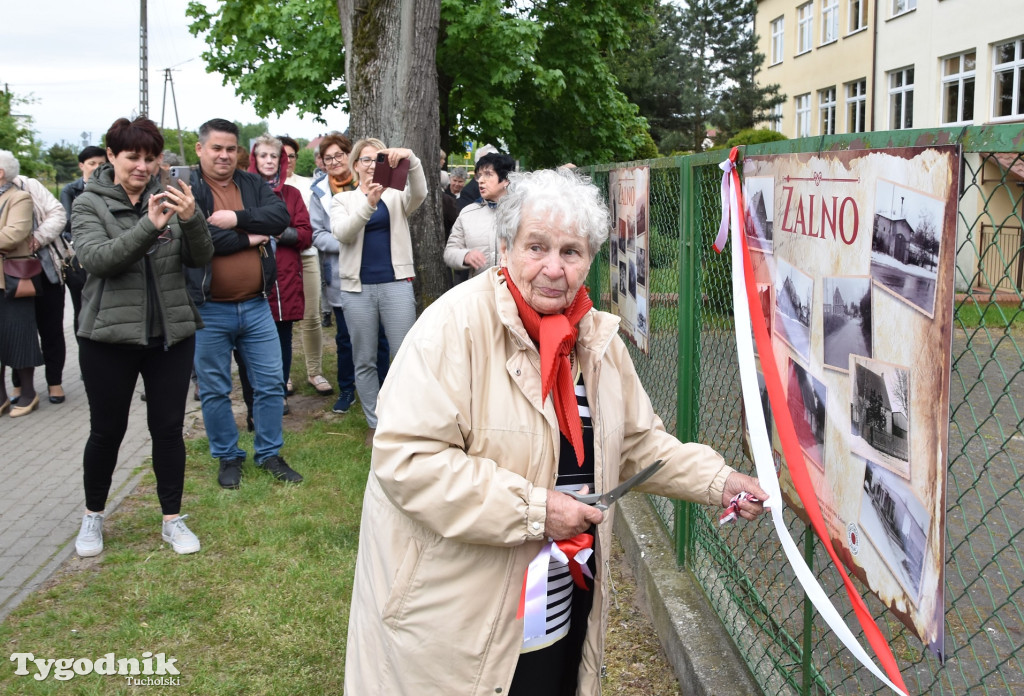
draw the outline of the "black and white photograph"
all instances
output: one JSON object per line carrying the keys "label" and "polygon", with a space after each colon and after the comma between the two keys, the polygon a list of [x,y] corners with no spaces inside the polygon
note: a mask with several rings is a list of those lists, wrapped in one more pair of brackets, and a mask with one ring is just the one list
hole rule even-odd
{"label": "black and white photograph", "polygon": [[648,335],[648,322],[647,299],[644,295],[639,295],[636,297],[637,311],[636,328],[638,333]]}
{"label": "black and white photograph", "polygon": [[846,373],[849,369],[849,355],[872,357],[872,301],[870,276],[854,277],[823,277],[822,308],[823,344],[823,360],[825,367]]}
{"label": "black and white photograph", "polygon": [[627,236],[627,242],[626,246],[627,250],[632,251],[636,248],[636,219],[631,217],[631,218],[627,220],[626,228]]}
{"label": "black and white photograph", "polygon": [[745,204],[744,219],[744,228],[749,248],[763,251],[770,254],[773,250],[774,177],[747,177],[743,183]]}
{"label": "black and white photograph", "polygon": [[612,267],[617,266],[618,261],[619,249],[617,244],[613,240],[609,245],[610,263]]}
{"label": "black and white photograph", "polygon": [[621,253],[626,253],[626,239],[627,235],[626,228],[626,220],[621,217],[618,220],[618,246]]}
{"label": "black and white photograph", "polygon": [[825,385],[811,373],[790,357],[786,382],[787,402],[798,440],[807,457],[820,469],[824,471],[825,428],[827,411],[827,390]]}
{"label": "black and white photograph", "polygon": [[646,233],[648,229],[648,224],[647,205],[642,201],[638,201],[636,208],[636,221],[635,230],[638,237]]}
{"label": "black and white photograph", "polygon": [[910,428],[912,424],[910,371],[905,367],[851,355],[850,361],[852,373],[851,398],[851,450],[862,457],[878,462],[903,478],[909,479]]}
{"label": "black and white photograph", "polygon": [[645,245],[638,245],[637,250],[637,284],[643,287],[647,287],[647,275],[648,269],[647,250]]}
{"label": "black and white photograph", "polygon": [[775,333],[780,337],[802,357],[804,361],[809,362],[810,346],[810,327],[813,291],[813,278],[782,260],[778,260],[776,265],[775,298],[776,305],[775,320]]}
{"label": "black and white photograph", "polygon": [[620,261],[618,265],[619,273],[619,293],[623,300],[627,293],[627,269],[624,261]]}
{"label": "black and white photograph", "polygon": [[637,295],[637,279],[636,264],[634,259],[630,258],[628,262],[628,293],[635,299]]}
{"label": "black and white photograph", "polygon": [[[774,308],[774,287],[769,283],[756,283],[759,305],[762,313],[769,338],[770,339],[772,335]],[[759,354],[755,337],[754,346],[755,355]]]}
{"label": "black and white photograph", "polygon": [[944,201],[894,182],[880,179],[875,188],[875,211],[872,234],[871,276],[879,285],[928,316],[933,317],[940,243],[942,237],[945,205]]}
{"label": "black and white photograph", "polygon": [[927,542],[927,531],[931,526],[931,519],[922,503],[915,497],[907,482],[868,458],[865,462],[865,471],[859,525],[916,606],[920,598],[922,573]]}

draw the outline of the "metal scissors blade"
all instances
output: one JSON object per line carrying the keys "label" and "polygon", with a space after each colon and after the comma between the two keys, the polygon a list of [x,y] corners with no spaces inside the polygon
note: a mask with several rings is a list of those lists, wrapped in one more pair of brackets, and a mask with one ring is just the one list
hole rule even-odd
{"label": "metal scissors blade", "polygon": [[582,495],[570,492],[569,494],[581,502],[605,510],[634,487],[643,483],[663,467],[664,460],[659,459],[612,490],[602,494],[596,494]]}

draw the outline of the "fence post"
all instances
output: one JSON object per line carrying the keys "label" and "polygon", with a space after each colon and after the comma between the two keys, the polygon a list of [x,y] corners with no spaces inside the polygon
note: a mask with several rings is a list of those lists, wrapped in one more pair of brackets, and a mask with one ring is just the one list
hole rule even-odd
{"label": "fence post", "polygon": [[[814,616],[814,607],[808,595],[804,592],[803,628],[802,641],[802,686],[801,695],[809,696],[814,681],[812,655],[813,643],[812,631]],[[811,527],[807,524],[804,535],[804,559],[809,569],[813,572],[814,548],[814,535]]]}
{"label": "fence post", "polygon": [[[698,349],[697,278],[698,250],[696,236],[693,171],[689,158],[681,156],[678,160],[680,171],[680,186],[678,222],[679,238],[678,334],[679,338],[677,366],[677,437],[684,442],[697,441],[698,419]],[[694,543],[693,523],[694,517],[693,503],[676,502],[675,521],[677,564],[684,567],[692,557]]]}

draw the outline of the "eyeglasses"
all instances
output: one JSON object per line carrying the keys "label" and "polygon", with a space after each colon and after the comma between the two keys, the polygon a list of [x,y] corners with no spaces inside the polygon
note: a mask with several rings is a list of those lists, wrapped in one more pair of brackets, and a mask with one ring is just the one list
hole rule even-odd
{"label": "eyeglasses", "polygon": [[374,163],[375,159],[371,157],[360,157],[357,161],[365,165],[367,164]]}
{"label": "eyeglasses", "polygon": [[161,246],[171,242],[172,240],[172,230],[167,226],[160,234],[146,252],[147,255],[151,255]]}
{"label": "eyeglasses", "polygon": [[294,161],[297,159],[297,155],[293,153],[285,155],[289,161]]}
{"label": "eyeglasses", "polygon": [[347,157],[346,153],[341,155],[333,156],[326,156],[322,157],[323,162],[329,165],[337,163],[344,163],[346,157]]}

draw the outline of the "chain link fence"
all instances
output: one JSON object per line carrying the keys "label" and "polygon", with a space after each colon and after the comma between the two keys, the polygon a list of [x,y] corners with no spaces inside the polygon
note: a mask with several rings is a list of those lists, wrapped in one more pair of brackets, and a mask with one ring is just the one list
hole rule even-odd
{"label": "chain link fence", "polygon": [[[911,694],[1024,694],[1024,561],[1021,538],[1024,527],[1024,305],[1021,294],[1024,266],[1024,126],[1015,125],[889,132],[815,138],[748,147],[746,155],[774,154],[960,143],[963,151],[958,219],[956,297],[952,346],[948,478],[946,501],[946,661],[941,662],[862,585],[862,593],[894,652]],[[631,350],[639,375],[671,432],[715,447],[738,469],[753,474],[753,466],[744,455],[739,378],[736,365],[729,254],[716,255],[710,247],[720,219],[720,162],[728,153],[721,151],[685,157],[589,168],[595,183],[607,193],[608,171],[620,166],[651,165],[651,349],[649,355]],[[699,580],[765,694],[863,694],[889,691],[846,651],[818,617],[782,556],[769,519],[719,529],[714,511],[652,497],[652,502],[674,539],[676,556]],[[799,518],[787,510],[786,523],[809,565],[862,644],[866,645],[839,577],[821,543]],[[608,308],[609,266],[607,247],[593,267],[590,286],[597,307]]]}

